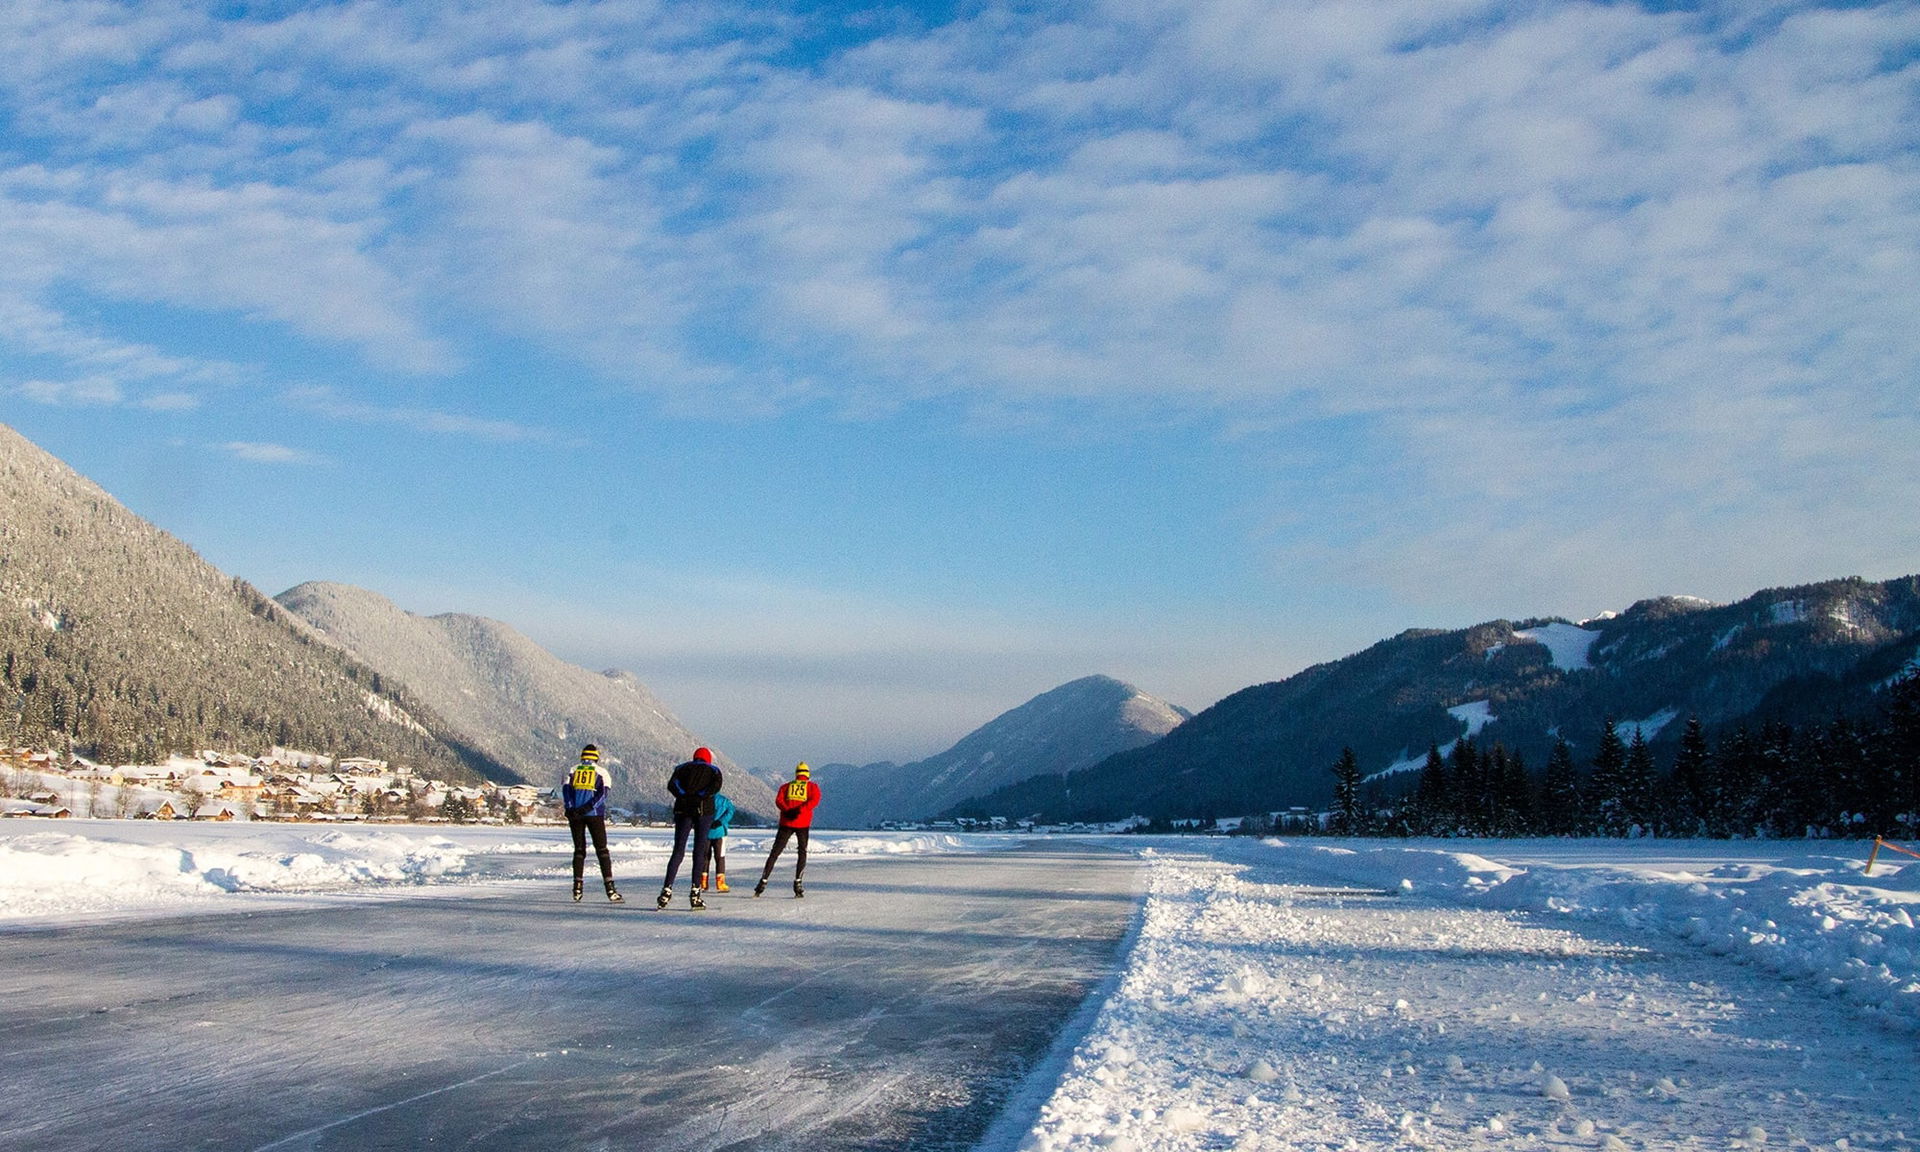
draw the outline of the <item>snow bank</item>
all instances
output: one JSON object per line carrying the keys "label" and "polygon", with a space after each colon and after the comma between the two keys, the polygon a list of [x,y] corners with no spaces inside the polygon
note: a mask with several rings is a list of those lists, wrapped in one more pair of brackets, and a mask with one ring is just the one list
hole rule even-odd
{"label": "snow bank", "polygon": [[0,836],[0,918],[175,908],[243,892],[316,892],[370,884],[416,883],[464,874],[470,853],[444,838],[409,833],[316,831],[303,834],[266,834],[245,838],[176,838],[174,842],[142,843],[84,834],[40,833]]}
{"label": "snow bank", "polygon": [[[1805,1019],[1768,989],[1783,977],[1802,978],[1901,1031],[1920,1027],[1913,905],[1920,902],[1920,864],[1862,879],[1860,858],[1818,855],[1822,848],[1778,846],[1770,859],[1749,844],[1477,843],[1498,860],[1443,843],[1184,841],[1142,852],[1150,867],[1146,905],[1122,973],[1074,1038],[1049,1095],[1010,1114],[980,1152],[1187,1152],[1192,1149],[1517,1148],[1762,1147],[1774,1136],[1780,1147],[1909,1147],[1898,1092],[1879,1103],[1865,1084],[1870,1064],[1898,1082],[1905,1038],[1847,1052],[1864,1063],[1807,1069],[1833,1024]],[[1573,922],[1583,918],[1663,931],[1734,960],[1739,978],[1694,982],[1702,967],[1667,968]],[[1741,1043],[1774,1046],[1800,1070],[1718,1067],[1679,1053]],[[1756,1036],[1742,1034],[1733,1005],[1714,996],[1750,1001],[1767,1023]],[[1808,1095],[1774,1090],[1782,1071]]]}
{"label": "snow bank", "polygon": [[1884,852],[1871,879],[1862,875],[1865,847],[1855,856],[1831,855],[1831,846],[1765,861],[1715,862],[1714,854],[1737,854],[1735,845],[1703,843],[1682,850],[1697,859],[1635,859],[1633,846],[1615,847],[1616,860],[1602,863],[1569,863],[1553,859],[1558,846],[1487,847],[1540,857],[1524,867],[1450,849],[1401,847],[1339,847],[1267,840],[1268,864],[1290,871],[1406,894],[1507,909],[1550,913],[1664,931],[1709,950],[1787,977],[1813,980],[1901,1027],[1920,1031],[1920,863],[1889,865]]}
{"label": "snow bank", "polygon": [[[301,894],[375,890],[401,885],[551,876],[552,863],[529,867],[513,857],[569,857],[573,848],[565,828],[413,827],[348,828],[259,822],[222,824],[95,820],[62,821],[59,832],[12,832],[27,822],[0,826],[0,921],[105,913],[172,912],[195,906],[213,908],[237,894]],[[821,832],[812,837],[810,854],[833,856],[948,854],[998,850],[1020,841],[1020,837]],[[653,829],[609,837],[611,849],[624,857],[665,855],[671,847],[669,831]],[[728,847],[750,856],[767,851],[772,833],[754,829],[729,836]]]}

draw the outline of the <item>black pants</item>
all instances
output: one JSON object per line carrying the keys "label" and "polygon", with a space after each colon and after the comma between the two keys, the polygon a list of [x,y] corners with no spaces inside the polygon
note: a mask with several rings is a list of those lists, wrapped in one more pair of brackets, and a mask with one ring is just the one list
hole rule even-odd
{"label": "black pants", "polygon": [[790,839],[794,840],[797,848],[795,882],[802,881],[806,864],[810,828],[794,828],[783,825],[779,827],[764,867],[761,879],[763,883],[771,877],[777,860]]}
{"label": "black pants", "polygon": [[724,853],[725,837],[714,838],[710,836],[708,841],[711,858],[712,870],[716,875],[724,875],[726,868]]}
{"label": "black pants", "polygon": [[674,846],[667,865],[662,888],[671,888],[685,857],[689,833],[693,836],[693,872],[696,877],[707,870],[710,843],[709,836],[711,817],[703,813],[687,814],[675,813]]}
{"label": "black pants", "polygon": [[613,878],[610,853],[608,848],[605,818],[601,816],[578,816],[568,813],[568,822],[574,848],[573,861],[573,876],[576,883],[583,881],[587,833],[591,834],[601,874],[604,881],[611,882]]}

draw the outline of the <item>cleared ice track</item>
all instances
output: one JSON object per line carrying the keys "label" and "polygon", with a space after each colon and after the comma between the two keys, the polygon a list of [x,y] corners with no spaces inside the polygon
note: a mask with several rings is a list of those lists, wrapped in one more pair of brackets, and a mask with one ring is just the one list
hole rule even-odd
{"label": "cleared ice track", "polygon": [[561,883],[481,886],[460,897],[0,933],[0,1149],[702,1149],[969,1149],[1092,987],[1108,976],[1135,909],[1142,870],[1131,855],[1068,842],[986,855],[816,861],[803,902],[778,885],[757,901],[740,887],[705,912],[651,910],[649,877],[623,879],[633,905],[571,904]]}

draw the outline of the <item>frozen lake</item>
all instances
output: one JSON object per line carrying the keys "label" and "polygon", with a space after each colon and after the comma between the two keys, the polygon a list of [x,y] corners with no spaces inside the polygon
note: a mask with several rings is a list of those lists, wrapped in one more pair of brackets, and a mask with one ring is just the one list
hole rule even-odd
{"label": "frozen lake", "polygon": [[0,1098],[0,1148],[39,1150],[125,1148],[304,1149],[394,1148],[969,1149],[1092,988],[1111,970],[1137,901],[1141,864],[1128,854],[1085,842],[1055,842],[987,854],[815,860],[805,901],[791,898],[786,867],[762,900],[744,882],[703,912],[653,909],[654,862],[625,868],[626,906],[569,902],[564,881],[501,881],[255,912],[68,924],[0,933],[0,1045],[9,1055]]}

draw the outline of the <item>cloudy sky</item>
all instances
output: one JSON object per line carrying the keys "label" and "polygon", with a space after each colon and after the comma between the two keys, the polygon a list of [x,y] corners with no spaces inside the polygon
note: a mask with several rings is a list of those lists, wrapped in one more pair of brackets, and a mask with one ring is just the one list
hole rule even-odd
{"label": "cloudy sky", "polygon": [[746,763],[918,757],[1063,680],[1104,671],[1193,709],[1408,628],[1550,613],[1579,618],[1663,592],[1732,599],[1773,584],[1920,570],[1920,4],[1212,1],[874,7],[821,3],[106,3],[10,0],[0,24],[0,416],[226,569],[273,593],[310,578],[362,584],[417,612],[469,611],[507,620],[573,661],[635,670],[701,734]]}

